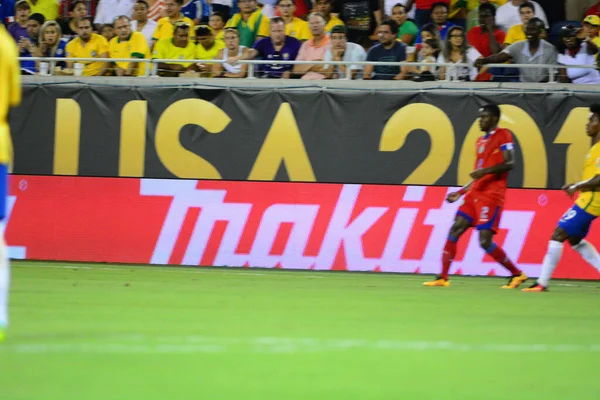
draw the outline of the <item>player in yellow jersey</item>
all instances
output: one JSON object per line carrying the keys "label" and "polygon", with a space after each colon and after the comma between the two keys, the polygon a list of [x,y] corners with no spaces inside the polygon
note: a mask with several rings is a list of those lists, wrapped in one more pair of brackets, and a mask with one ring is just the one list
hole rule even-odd
{"label": "player in yellow jersey", "polygon": [[[7,183],[7,177],[12,149],[8,120],[9,109],[16,106],[21,102],[20,68],[17,59],[19,53],[15,44],[11,37],[0,23],[0,220],[4,219],[6,215]],[[7,248],[4,242],[4,238],[0,235],[0,342],[4,341],[8,324],[8,298],[10,275]]]}
{"label": "player in yellow jersey", "polygon": [[568,241],[574,250],[580,253],[581,257],[600,272],[600,255],[592,244],[585,240],[591,224],[600,214],[600,104],[595,104],[590,107],[591,114],[586,128],[587,134],[592,140],[592,146],[585,159],[582,182],[566,185],[562,188],[571,196],[579,191],[579,196],[572,207],[562,217],[551,238],[546,255],[543,261],[542,270],[537,282],[523,292],[540,292],[547,291],[548,284],[552,274],[561,257],[564,242]]}

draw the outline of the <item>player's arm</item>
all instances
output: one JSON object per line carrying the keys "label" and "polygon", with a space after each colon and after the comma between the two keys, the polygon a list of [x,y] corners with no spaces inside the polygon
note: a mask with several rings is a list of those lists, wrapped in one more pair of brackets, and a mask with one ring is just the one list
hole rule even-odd
{"label": "player's arm", "polygon": [[564,190],[571,196],[579,191],[587,191],[599,188],[600,186],[600,174],[599,174],[587,180],[579,182],[580,183],[570,184],[564,185],[562,189]]}
{"label": "player's arm", "polygon": [[514,166],[515,154],[514,146],[510,143],[502,146],[501,150],[503,155],[504,161],[491,167],[478,169],[474,171],[470,174],[471,178],[475,179],[479,179],[486,175],[493,175],[503,173],[512,170]]}
{"label": "player's arm", "polygon": [[468,192],[474,181],[472,180],[464,186],[458,190],[459,191],[449,193],[446,199],[447,202],[452,203],[460,199],[460,197]]}

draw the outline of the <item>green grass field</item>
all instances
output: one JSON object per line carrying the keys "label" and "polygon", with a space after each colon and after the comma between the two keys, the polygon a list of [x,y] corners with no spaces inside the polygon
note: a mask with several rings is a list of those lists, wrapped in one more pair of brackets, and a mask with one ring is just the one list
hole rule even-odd
{"label": "green grass field", "polygon": [[19,262],[13,265],[12,324],[7,342],[0,344],[0,400],[100,399],[436,399],[543,399],[596,400],[600,398],[600,285],[596,282],[555,282],[550,293],[530,294],[498,289],[504,280],[489,278],[455,278],[451,288],[427,288],[420,286],[425,277],[378,274],[329,273],[270,270],[144,267]]}

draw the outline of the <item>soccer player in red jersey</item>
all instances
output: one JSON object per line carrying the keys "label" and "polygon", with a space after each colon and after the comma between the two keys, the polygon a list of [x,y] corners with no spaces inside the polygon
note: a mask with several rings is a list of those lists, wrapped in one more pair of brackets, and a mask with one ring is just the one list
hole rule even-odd
{"label": "soccer player in red jersey", "polygon": [[514,160],[514,147],[512,134],[508,129],[498,128],[501,113],[499,107],[494,104],[487,104],[480,109],[479,113],[480,119],[479,123],[481,130],[486,133],[479,138],[476,144],[476,168],[470,175],[473,180],[459,191],[451,193],[447,196],[446,201],[453,203],[465,195],[464,201],[456,215],[454,223],[450,230],[444,249],[442,257],[442,273],[434,280],[423,284],[427,286],[450,286],[449,277],[449,270],[456,253],[457,243],[460,237],[471,227],[475,227],[479,232],[479,239],[481,247],[496,261],[508,270],[512,274],[507,285],[501,287],[505,289],[515,289],[527,280],[527,276],[513,264],[502,249],[493,242],[493,236],[497,232],[503,208],[507,184],[508,173],[513,168]]}

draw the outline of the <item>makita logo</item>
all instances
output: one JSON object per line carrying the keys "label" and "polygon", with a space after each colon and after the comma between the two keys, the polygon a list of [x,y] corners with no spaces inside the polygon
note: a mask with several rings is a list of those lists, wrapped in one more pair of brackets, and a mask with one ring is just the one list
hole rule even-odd
{"label": "makita logo", "polygon": [[[267,195],[249,190],[244,195],[245,202],[227,201],[228,190],[198,188],[198,182],[186,180],[152,180],[142,179],[140,193],[145,196],[166,196],[172,199],[151,258],[151,264],[170,264],[178,241],[187,243],[180,262],[186,265],[205,265],[204,257],[211,253],[209,265],[279,267],[290,269],[344,269],[358,271],[377,270],[395,272],[438,272],[444,244],[458,205],[436,200],[436,207],[422,205],[433,203],[426,187],[405,187],[401,198],[387,203],[399,203],[399,206],[378,205],[374,196],[361,196],[363,187],[359,185],[341,185],[336,198],[331,199],[316,195],[308,201],[290,202],[275,190]],[[502,246],[513,260],[518,260],[535,215],[535,211],[505,211],[499,227],[507,232]],[[477,235],[471,235],[464,255],[454,266],[465,274],[480,273],[484,263],[490,271],[498,267],[491,261],[484,261],[485,253],[480,249]],[[193,224],[189,237],[181,237],[183,226]],[[371,230],[381,233],[378,240],[365,240]],[[410,251],[420,253],[419,257],[406,256],[407,246],[412,236]],[[526,270],[539,271],[539,264],[520,265]],[[214,237],[217,224],[224,222],[226,226]],[[249,245],[242,245],[242,238],[246,238]],[[419,239],[415,245],[415,234]]]}

